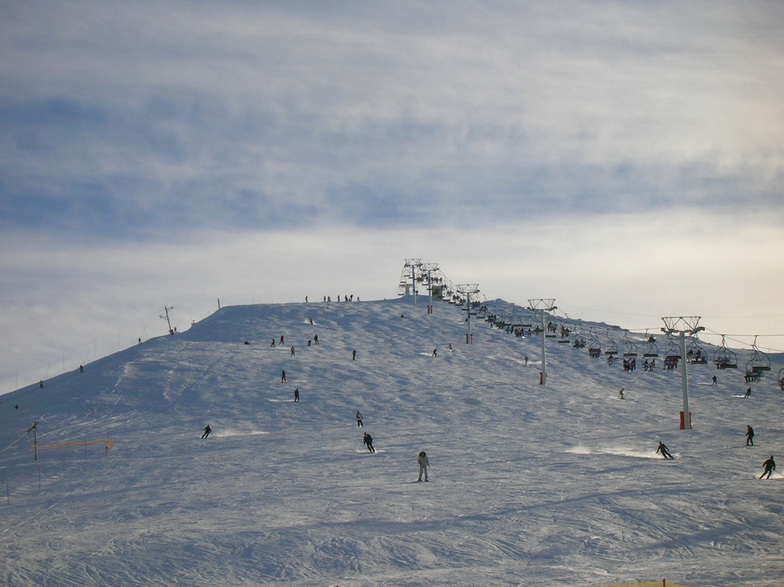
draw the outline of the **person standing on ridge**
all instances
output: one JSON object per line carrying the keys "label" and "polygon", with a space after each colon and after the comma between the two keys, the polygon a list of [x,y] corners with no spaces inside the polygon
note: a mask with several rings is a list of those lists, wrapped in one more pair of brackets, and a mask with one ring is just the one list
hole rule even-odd
{"label": "person standing on ridge", "polygon": [[424,481],[427,482],[428,480],[428,473],[427,468],[429,465],[429,460],[425,452],[426,451],[421,451],[418,456],[417,460],[419,465],[419,475],[417,481],[421,482],[424,473]]}
{"label": "person standing on ridge", "polygon": [[746,446],[754,446],[753,439],[754,435],[754,431],[753,428],[749,425],[747,425],[746,440]]}
{"label": "person standing on ridge", "polygon": [[[770,458],[763,462],[763,467],[764,469],[762,475],[758,478],[762,479],[764,477],[768,480],[776,467],[773,456],[772,454]],[[767,474],[767,477],[764,476]]]}
{"label": "person standing on ridge", "polygon": [[363,444],[364,444],[368,447],[369,452],[374,453],[376,452],[373,446],[373,439],[368,433],[364,433],[363,440]]}
{"label": "person standing on ridge", "polygon": [[656,452],[661,454],[662,455],[664,459],[669,459],[674,460],[674,458],[664,443],[660,441]]}
{"label": "person standing on ridge", "polygon": [[356,413],[357,426],[359,427],[363,427],[363,418],[362,414],[358,411]]}
{"label": "person standing on ridge", "polygon": [[204,432],[202,436],[201,437],[202,439],[207,438],[208,438],[211,432],[211,428],[209,424],[204,428]]}

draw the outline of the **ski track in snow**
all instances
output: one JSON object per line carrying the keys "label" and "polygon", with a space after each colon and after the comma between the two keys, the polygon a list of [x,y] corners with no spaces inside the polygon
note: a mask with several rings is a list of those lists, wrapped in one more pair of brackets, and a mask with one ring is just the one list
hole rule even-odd
{"label": "ski track in snow", "polygon": [[[727,401],[746,388],[742,373],[720,371],[718,386],[704,385],[716,371],[709,366],[689,366],[694,431],[679,431],[680,371],[626,372],[571,346],[548,343],[548,386],[539,385],[539,338],[519,339],[476,320],[472,345],[466,345],[462,310],[440,302],[431,316],[407,299],[374,302],[289,304],[226,307],[179,335],[160,337],[85,366],[85,373],[69,373],[0,397],[0,446],[10,446],[37,418],[39,445],[112,439],[108,452],[102,444],[42,449],[34,462],[27,438],[0,454],[1,580],[8,585],[377,585],[539,585],[592,586],[662,580],[692,586],[779,585],[784,566],[784,500],[780,473],[759,481],[762,461],[771,454],[783,456],[782,394],[772,376],[754,384],[751,402]],[[417,483],[416,454],[425,449],[431,459],[430,483]],[[662,439],[677,458],[667,462],[654,452]],[[745,424],[754,425],[756,447],[744,447]],[[377,453],[370,454],[361,442],[365,430],[373,436]],[[198,438],[208,422],[214,431],[209,439]],[[355,411],[364,414],[364,429],[356,426]],[[287,345],[269,348],[283,333]],[[293,388],[300,387],[301,402],[293,403]],[[306,346],[316,333],[321,344]],[[289,382],[279,382],[284,368]]]}

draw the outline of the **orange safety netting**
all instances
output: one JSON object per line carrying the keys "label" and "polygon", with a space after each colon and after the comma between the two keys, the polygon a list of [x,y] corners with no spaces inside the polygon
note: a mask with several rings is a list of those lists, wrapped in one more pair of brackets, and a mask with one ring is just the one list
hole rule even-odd
{"label": "orange safety netting", "polygon": [[111,444],[111,439],[101,439],[96,441],[86,442],[67,442],[50,445],[45,445],[31,446],[28,448],[33,449],[37,448],[39,450],[47,449],[51,449],[70,446],[85,446],[103,443],[105,443],[105,447],[106,449],[110,448]]}
{"label": "orange safety netting", "polygon": [[646,582],[630,584],[623,584],[609,585],[604,587],[685,587],[685,586],[668,582],[665,580],[657,582]]}

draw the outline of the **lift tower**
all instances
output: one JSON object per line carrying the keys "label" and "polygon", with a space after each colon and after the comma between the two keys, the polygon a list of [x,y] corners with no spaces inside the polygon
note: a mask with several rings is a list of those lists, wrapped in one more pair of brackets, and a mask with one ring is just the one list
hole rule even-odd
{"label": "lift tower", "polygon": [[683,411],[680,412],[680,430],[692,429],[691,420],[691,412],[689,406],[686,352],[685,347],[685,337],[687,334],[692,336],[705,329],[698,325],[701,316],[681,316],[679,317],[661,317],[666,326],[660,330],[665,333],[670,335],[674,333],[679,334],[681,355],[680,359],[682,371],[682,381]]}
{"label": "lift tower", "polygon": [[542,369],[540,373],[540,384],[545,386],[547,381],[546,358],[546,351],[545,344],[546,332],[545,313],[555,310],[557,307],[554,305],[555,299],[549,298],[547,299],[528,299],[529,310],[540,314],[541,358]]}

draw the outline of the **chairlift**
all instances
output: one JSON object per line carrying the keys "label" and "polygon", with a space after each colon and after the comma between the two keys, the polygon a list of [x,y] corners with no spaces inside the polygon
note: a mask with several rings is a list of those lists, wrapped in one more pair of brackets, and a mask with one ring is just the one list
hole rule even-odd
{"label": "chairlift", "polygon": [[686,357],[688,362],[692,364],[707,364],[707,354],[696,335],[691,337],[687,350]]}
{"label": "chairlift", "polygon": [[569,337],[573,329],[569,323],[564,323],[561,325],[560,336],[558,343],[561,344],[570,344],[571,342]]}
{"label": "chairlift", "polygon": [[591,358],[599,358],[601,355],[601,345],[599,340],[597,336],[593,333],[593,329],[590,330],[591,341],[588,348],[589,356]]}
{"label": "chairlift", "polygon": [[607,337],[608,345],[605,351],[605,355],[612,357],[616,357],[618,354],[618,350],[617,345],[614,340],[610,337],[609,332],[609,328],[607,331]]}
{"label": "chairlift", "polygon": [[629,339],[627,330],[624,335],[624,346],[623,357],[638,357],[637,345]]}
{"label": "chairlift", "polygon": [[654,358],[658,357],[658,348],[655,337],[652,335],[648,336],[647,329],[645,335],[645,340],[643,344],[643,357],[650,358]]}
{"label": "chairlift", "polygon": [[766,371],[770,371],[770,361],[766,354],[759,350],[756,344],[756,335],[752,347],[752,354],[749,360],[746,364],[746,372],[761,373]]}
{"label": "chairlift", "polygon": [[681,355],[680,349],[670,334],[668,333],[666,337],[665,348],[665,359],[679,359]]}
{"label": "chairlift", "polygon": [[735,353],[726,346],[725,335],[721,335],[722,339],[721,343],[714,353],[714,362],[716,365],[717,369],[726,369],[728,368],[737,369],[737,357]]}

